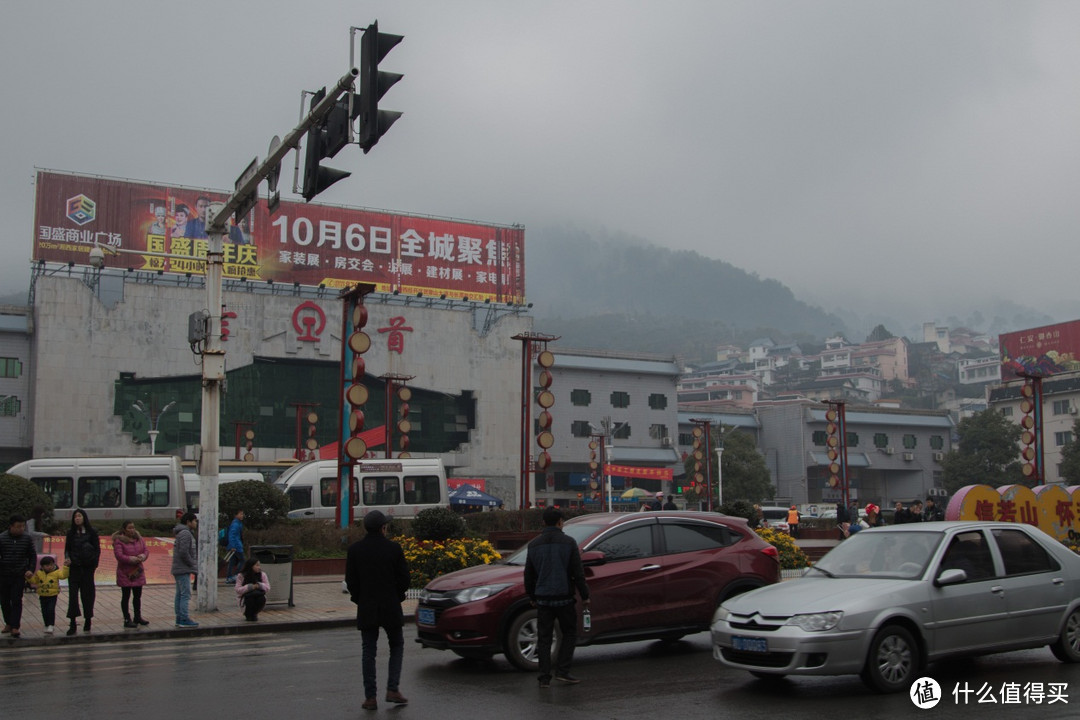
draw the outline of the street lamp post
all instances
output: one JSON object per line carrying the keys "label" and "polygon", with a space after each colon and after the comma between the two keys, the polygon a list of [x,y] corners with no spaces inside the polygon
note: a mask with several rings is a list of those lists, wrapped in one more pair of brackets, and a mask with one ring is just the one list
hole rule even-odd
{"label": "street lamp post", "polygon": [[176,401],[172,401],[160,410],[155,419],[152,415],[152,411],[147,409],[140,400],[136,400],[131,407],[143,414],[147,419],[150,429],[148,432],[151,442],[151,455],[156,455],[156,439],[159,434],[159,426],[161,418],[168,410],[175,406]]}

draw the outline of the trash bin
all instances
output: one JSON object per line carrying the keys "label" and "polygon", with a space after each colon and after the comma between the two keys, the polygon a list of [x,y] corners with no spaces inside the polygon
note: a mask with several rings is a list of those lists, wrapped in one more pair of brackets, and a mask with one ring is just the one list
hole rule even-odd
{"label": "trash bin", "polygon": [[289,607],[293,607],[293,545],[260,545],[250,547],[251,556],[255,558],[260,562],[262,571],[266,574],[270,584],[270,590],[266,596],[267,605],[287,603]]}

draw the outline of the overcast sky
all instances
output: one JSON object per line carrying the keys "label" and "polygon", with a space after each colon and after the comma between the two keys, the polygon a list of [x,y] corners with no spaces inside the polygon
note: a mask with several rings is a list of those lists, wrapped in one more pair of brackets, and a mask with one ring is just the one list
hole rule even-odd
{"label": "overcast sky", "polygon": [[[955,1],[629,2],[475,0],[130,2],[61,0],[5,3],[0,11],[0,128],[0,210],[4,223],[0,294],[28,286],[36,167],[199,187],[229,188],[248,162],[298,123],[301,91],[332,84],[347,70],[349,27],[379,21],[381,30],[406,36],[382,66],[407,76],[384,97],[382,107],[406,113],[369,155],[348,147],[331,164],[354,174],[317,198],[325,202],[526,225],[526,244],[542,242],[542,228],[562,224],[634,235],[666,247],[697,251],[791,286],[798,296],[825,307],[908,308],[939,319],[995,297],[1009,297],[1063,320],[1080,308],[1076,244],[1080,205],[1080,2]],[[282,175],[286,192],[292,179],[292,154]]]}

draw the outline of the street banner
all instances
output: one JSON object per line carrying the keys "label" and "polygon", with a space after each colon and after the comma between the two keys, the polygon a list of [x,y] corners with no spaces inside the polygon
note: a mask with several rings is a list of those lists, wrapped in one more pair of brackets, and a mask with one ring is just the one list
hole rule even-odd
{"label": "street banner", "polygon": [[1003,334],[999,336],[1002,382],[1028,377],[1048,377],[1059,373],[1080,370],[1080,319],[1074,321]]}
{"label": "street banner", "polygon": [[607,475],[635,478],[665,480],[669,481],[673,479],[673,470],[669,468],[654,468],[606,464],[603,471]]}
{"label": "street banner", "polygon": [[[174,584],[174,578],[171,569],[174,542],[174,538],[142,537],[147,547],[148,559],[143,563],[147,584]],[[113,539],[111,534],[100,538],[101,553],[98,567],[95,573],[95,585],[116,585],[116,560],[113,549]],[[43,540],[43,555],[53,555],[58,565],[63,565],[66,540],[65,536],[45,536]]]}
{"label": "street banner", "polygon": [[[230,217],[224,249],[223,275],[227,279],[348,289],[359,283],[374,283],[376,291],[470,300],[521,303],[524,299],[524,228],[325,205],[283,201],[272,216],[263,202],[238,221]],[[207,249],[206,218],[210,202],[226,202],[228,193],[41,170],[37,174],[33,261],[88,266],[90,250],[97,244],[106,250],[106,267],[192,276],[204,274]],[[145,254],[111,254],[110,248]]]}

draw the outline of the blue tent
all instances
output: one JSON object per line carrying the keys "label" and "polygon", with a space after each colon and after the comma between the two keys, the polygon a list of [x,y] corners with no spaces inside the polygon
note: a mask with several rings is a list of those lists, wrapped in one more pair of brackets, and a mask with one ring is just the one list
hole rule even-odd
{"label": "blue tent", "polygon": [[449,493],[449,498],[451,505],[491,507],[500,507],[504,504],[502,500],[479,490],[469,484],[464,484]]}

